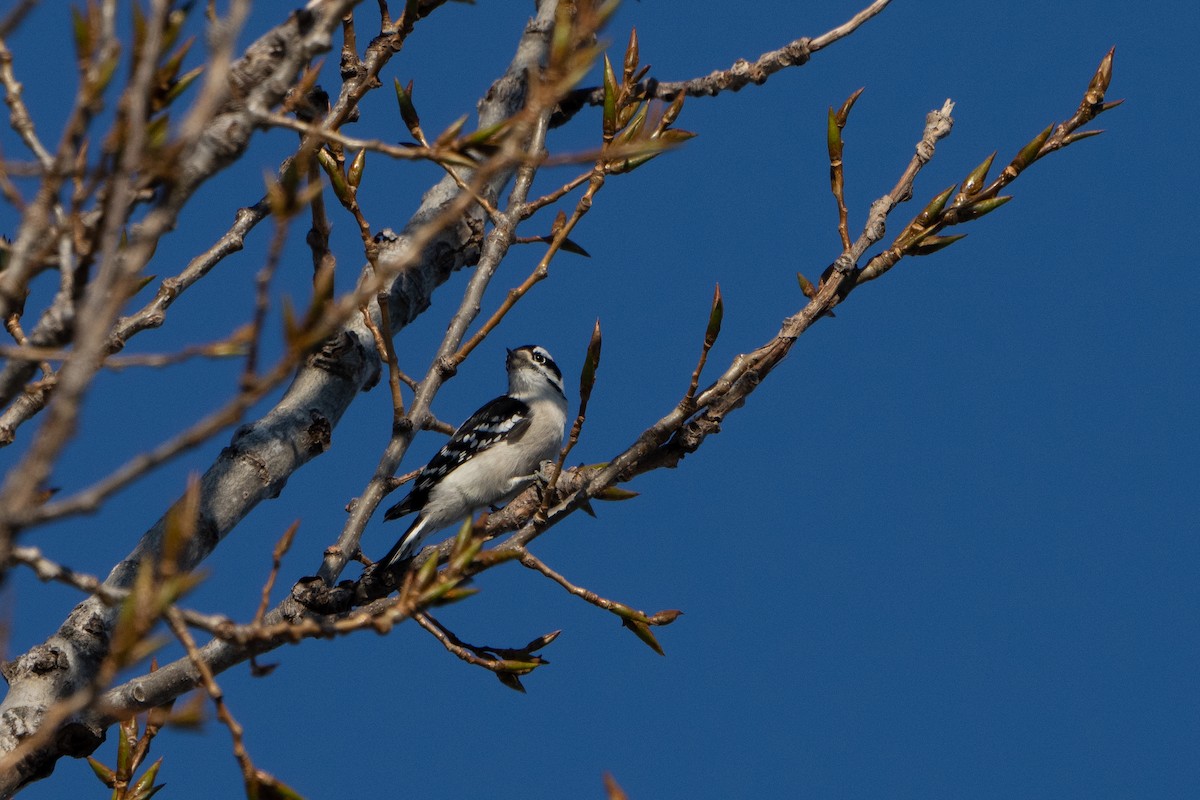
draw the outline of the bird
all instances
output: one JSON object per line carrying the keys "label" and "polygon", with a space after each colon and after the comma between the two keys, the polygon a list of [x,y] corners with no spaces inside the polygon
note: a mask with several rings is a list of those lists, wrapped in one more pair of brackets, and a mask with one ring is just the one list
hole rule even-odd
{"label": "bird", "polygon": [[562,372],[544,346],[526,345],[507,351],[508,392],[488,402],[466,420],[418,474],[410,494],[385,512],[384,520],[393,520],[416,512],[417,516],[404,534],[377,564],[377,569],[392,571],[408,565],[426,537],[488,507],[500,505],[513,498],[537,478],[542,462],[556,457],[562,444],[568,404],[563,388]]}

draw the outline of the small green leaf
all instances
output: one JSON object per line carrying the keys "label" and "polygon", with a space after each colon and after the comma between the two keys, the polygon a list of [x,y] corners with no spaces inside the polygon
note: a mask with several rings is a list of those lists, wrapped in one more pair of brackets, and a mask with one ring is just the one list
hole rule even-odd
{"label": "small green leaf", "polygon": [[628,86],[637,70],[639,59],[639,48],[636,28],[632,28],[624,60],[623,83]]}
{"label": "small green leaf", "polygon": [[569,238],[565,238],[561,241],[559,246],[561,250],[585,257],[590,258],[590,253],[581,246]]}
{"label": "small green leaf", "polygon": [[658,626],[664,626],[673,623],[684,612],[674,609],[668,609],[656,613],[649,618],[649,623]]}
{"label": "small green leaf", "polygon": [[452,553],[456,554],[460,553],[471,543],[474,526],[473,518],[467,517],[460,526],[455,538]]}
{"label": "small green leaf", "polygon": [[611,501],[616,502],[628,500],[638,497],[640,493],[613,486],[615,487],[607,487],[594,494],[593,499],[604,501]]}
{"label": "small green leaf", "polygon": [[1037,159],[1039,152],[1053,130],[1053,124],[1049,125],[1024,147],[1011,162],[1011,166],[1018,171],[1022,170]]}
{"label": "small green leaf", "polygon": [[318,162],[329,178],[331,188],[340,201],[348,204],[354,199],[340,165],[332,154],[326,148],[322,147],[315,152]]}
{"label": "small green leaf", "polygon": [[198,66],[187,72],[172,83],[164,98],[163,106],[167,106],[181,95],[195,80],[204,70],[204,66]]}
{"label": "small green leaf", "polygon": [[423,593],[419,601],[423,603],[435,604],[442,598],[453,591],[459,586],[463,579],[459,578],[449,578],[435,584]]}
{"label": "small green leaf", "polygon": [[360,149],[355,156],[348,171],[347,180],[350,186],[356,188],[360,185],[365,163],[366,149]]}
{"label": "small green leaf", "polygon": [[602,333],[599,319],[596,319],[586,352],[584,364],[581,371],[579,392],[581,398],[589,398],[595,383],[595,376],[600,363],[602,348]]}
{"label": "small green leaf", "polygon": [[841,136],[841,129],[837,123],[837,116],[832,106],[829,106],[827,116],[827,150],[831,161],[840,161],[842,156],[843,146]]}
{"label": "small green leaf", "polygon": [[853,93],[843,104],[837,113],[837,123],[839,128],[844,128],[848,120],[848,115],[855,104],[864,91],[866,87],[861,87]]}
{"label": "small green leaf", "polygon": [[304,800],[303,796],[286,784],[261,770],[256,770],[257,800]]}
{"label": "small green leaf", "polygon": [[959,211],[959,221],[965,221],[977,219],[993,211],[1011,200],[1013,196],[1000,196],[983,200],[970,204]]}
{"label": "small green leaf", "polygon": [[394,82],[397,99],[402,118],[407,128],[418,141],[422,139],[420,128],[420,120],[412,101],[413,83],[411,79],[406,86],[402,86],[397,77]]}
{"label": "small green leaf", "polygon": [[464,570],[472,562],[474,558],[480,551],[484,543],[482,538],[476,539],[468,539],[462,550],[454,555],[448,563],[449,569],[453,572],[458,573]]}
{"label": "small green leaf", "polygon": [[659,124],[659,130],[660,134],[676,121],[683,107],[685,99],[685,92],[679,90],[665,110]]}
{"label": "small green leaf", "polygon": [[620,110],[617,121],[618,127],[623,129],[617,140],[623,142],[628,142],[638,137],[643,131],[648,111],[649,103],[641,102],[633,105],[629,105]]}
{"label": "small green leaf", "polygon": [[962,183],[961,193],[969,197],[979,192],[982,187],[997,152],[993,152],[984,161],[968,174]]}
{"label": "small green leaf", "polygon": [[574,6],[570,3],[559,3],[555,10],[555,22],[551,34],[551,45],[549,63],[556,66],[564,65],[570,52],[574,35],[573,24]]}
{"label": "small green leaf", "polygon": [[501,138],[500,134],[506,131],[512,125],[512,118],[510,118],[480,129],[464,137],[460,144],[467,147],[474,147],[486,144],[493,144]]}
{"label": "small green leaf", "polygon": [[161,48],[163,52],[169,50],[177,40],[179,33],[181,32],[192,4],[188,3],[185,7],[175,8],[169,12],[163,32]]}
{"label": "small green leaf", "polygon": [[653,138],[669,145],[673,145],[680,144],[697,136],[694,132],[678,129],[668,129],[656,134]]}
{"label": "small green leaf", "polygon": [[95,80],[88,87],[90,91],[96,95],[101,94],[108,86],[119,64],[119,53],[115,52],[100,64],[98,73]]}
{"label": "small green leaf", "polygon": [[437,136],[433,144],[434,147],[442,147],[446,146],[457,139],[469,118],[469,115],[464,114],[452,122],[450,126]]}
{"label": "small green leaf", "polygon": [[145,131],[146,137],[146,146],[151,149],[160,149],[166,144],[169,127],[169,119],[167,114],[163,114],[154,119],[146,125]]}
{"label": "small green leaf", "polygon": [[174,79],[182,65],[182,63],[194,41],[194,37],[190,37],[184,44],[161,65],[156,72],[156,79],[163,85],[167,85]]}
{"label": "small green leaf", "polygon": [[502,684],[525,695],[526,691],[518,676],[509,672],[494,672],[496,676]]}
{"label": "small green leaf", "polygon": [[478,164],[476,160],[465,154],[452,150],[448,150],[439,153],[434,160],[441,165],[475,168]]}
{"label": "small green leaf", "polygon": [[723,301],[718,283],[715,287],[711,310],[705,336],[705,346],[710,347],[714,344],[720,332],[723,318]]}
{"label": "small green leaf", "polygon": [[1101,104],[1110,84],[1112,75],[1112,65],[1115,52],[1114,46],[1103,58],[1091,80],[1085,97],[1090,104],[1095,105]]}
{"label": "small green leaf", "polygon": [[942,212],[948,200],[955,190],[957,185],[952,185],[933,198],[917,217],[915,222],[922,227],[926,227],[932,223]]}
{"label": "small green leaf", "polygon": [[97,778],[109,788],[113,788],[115,784],[115,772],[93,757],[89,756],[87,760]]}
{"label": "small green leaf", "polygon": [[629,629],[648,646],[661,656],[665,656],[665,653],[655,637],[651,631],[649,626],[642,622],[624,617],[621,624]]}
{"label": "small green leaf", "polygon": [[139,798],[139,799],[149,797],[153,791],[154,781],[162,764],[163,758],[161,757],[150,766],[130,789],[130,799]]}
{"label": "small green leaf", "polygon": [[453,604],[467,599],[480,593],[480,589],[471,587],[463,587],[459,586],[452,589],[444,593],[433,605],[438,607]]}
{"label": "small green leaf", "polygon": [[617,112],[616,107],[618,89],[614,72],[611,62],[606,53],[604,57],[603,80],[604,95],[603,102],[603,133],[606,139],[612,137],[617,130],[616,117]]}
{"label": "small green leaf", "polygon": [[126,800],[149,800],[157,794],[161,789],[165,788],[165,783],[150,787],[146,792],[128,795]]}
{"label": "small green leaf", "polygon": [[[133,770],[133,747],[138,741],[138,724],[137,717],[131,717],[126,720],[121,720],[118,729],[118,739],[116,739],[116,770],[119,774],[129,776]],[[144,571],[138,570],[138,578],[142,577]],[[133,599],[133,593],[129,596]]]}
{"label": "small green leaf", "polygon": [[71,11],[73,35],[76,51],[76,57],[79,62],[83,62],[90,56],[92,48],[91,21],[76,8],[72,6]]}
{"label": "small green leaf", "polygon": [[531,641],[523,648],[524,652],[531,653],[544,648],[557,639],[563,631],[560,629],[541,636]]}
{"label": "small green leaf", "polygon": [[1096,130],[1078,131],[1064,137],[1062,141],[1064,147],[1081,140],[1102,134],[1105,130],[1100,129]]}
{"label": "small green leaf", "polygon": [[918,244],[910,247],[905,253],[914,256],[920,256],[929,255],[942,249],[965,237],[966,233],[948,236],[931,236],[924,239]]}
{"label": "small green leaf", "polygon": [[157,275],[148,275],[140,278],[135,282],[128,292],[127,297],[131,298],[138,294],[139,292],[156,279]]}
{"label": "small green leaf", "polygon": [[435,552],[422,564],[417,576],[416,582],[418,586],[425,586],[429,584],[437,570],[439,558]]}

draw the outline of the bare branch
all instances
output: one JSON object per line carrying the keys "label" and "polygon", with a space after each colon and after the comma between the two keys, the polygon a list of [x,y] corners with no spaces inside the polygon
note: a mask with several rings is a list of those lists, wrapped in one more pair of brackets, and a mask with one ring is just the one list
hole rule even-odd
{"label": "bare branch", "polygon": [[[813,54],[848,36],[886,7],[891,0],[876,0],[845,23],[815,38],[800,37],[779,48],[762,54],[752,62],[739,59],[728,69],[713,72],[706,76],[681,81],[661,82],[652,80],[639,84],[639,95],[647,99],[655,98],[669,100],[682,93],[688,96],[714,96],[726,91],[738,91],[750,84],[761,85],[772,75],[786,68],[804,66]],[[553,121],[554,126],[563,125],[584,106],[598,106],[604,103],[604,91],[601,86],[574,91],[563,101]]]}

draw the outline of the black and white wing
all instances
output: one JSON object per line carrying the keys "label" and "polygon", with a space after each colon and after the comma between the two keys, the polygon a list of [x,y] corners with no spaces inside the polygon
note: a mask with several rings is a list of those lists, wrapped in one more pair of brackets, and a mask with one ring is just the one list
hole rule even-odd
{"label": "black and white wing", "polygon": [[385,512],[384,520],[395,519],[421,509],[428,500],[430,492],[444,477],[478,454],[511,437],[519,435],[530,423],[530,406],[523,401],[507,396],[501,396],[491,401],[478,410],[459,427],[448,441],[420,472],[411,491],[405,498]]}

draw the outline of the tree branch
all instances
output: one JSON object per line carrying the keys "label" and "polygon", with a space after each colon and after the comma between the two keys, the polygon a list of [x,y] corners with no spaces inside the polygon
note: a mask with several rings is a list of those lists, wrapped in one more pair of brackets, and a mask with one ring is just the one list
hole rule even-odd
{"label": "tree branch", "polygon": [[[688,96],[713,96],[728,91],[735,92],[751,84],[762,85],[772,75],[786,68],[804,66],[812,54],[850,35],[864,23],[884,10],[891,0],[876,0],[845,23],[815,38],[803,37],[794,40],[780,48],[762,54],[752,62],[740,59],[727,69],[714,71],[708,75],[680,81],[662,82],[651,80],[639,84],[639,97],[669,100],[682,93]],[[566,123],[585,106],[601,106],[604,102],[604,87],[588,87],[571,92],[562,102],[551,123],[556,127]]]}

